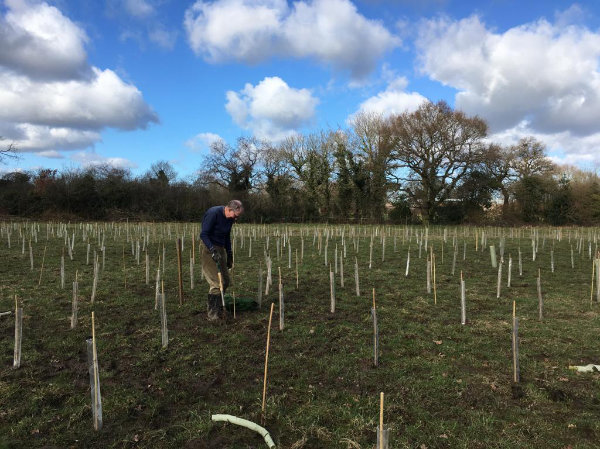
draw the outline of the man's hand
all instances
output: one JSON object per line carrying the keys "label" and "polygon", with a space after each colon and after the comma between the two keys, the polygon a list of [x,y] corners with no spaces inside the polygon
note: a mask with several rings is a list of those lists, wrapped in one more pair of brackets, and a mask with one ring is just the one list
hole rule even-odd
{"label": "man's hand", "polygon": [[217,265],[220,265],[221,263],[221,256],[218,251],[214,248],[213,248],[211,252],[211,256],[214,261]]}
{"label": "man's hand", "polygon": [[233,264],[233,253],[228,253],[227,258],[227,268],[230,269],[232,268]]}

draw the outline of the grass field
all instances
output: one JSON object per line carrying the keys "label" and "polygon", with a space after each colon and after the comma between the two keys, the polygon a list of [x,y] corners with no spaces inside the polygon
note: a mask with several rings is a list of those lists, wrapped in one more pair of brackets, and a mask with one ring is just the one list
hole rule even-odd
{"label": "grass field", "polygon": [[[267,448],[261,435],[231,424],[211,422],[211,414],[229,414],[260,423],[265,355],[270,303],[276,302],[271,331],[264,427],[269,431],[278,448],[375,448],[381,392],[385,393],[383,416],[392,448],[595,448],[600,436],[600,374],[571,371],[569,365],[600,364],[598,341],[600,303],[591,300],[592,261],[599,229],[433,227],[283,226],[235,225],[234,285],[228,291],[239,297],[258,298],[259,268],[263,273],[263,290],[266,282],[266,253],[272,259],[273,283],[259,310],[238,313],[217,324],[206,320],[206,284],[200,277],[199,256],[194,267],[196,288],[190,289],[190,255],[198,224],[81,223],[76,224],[0,222],[0,312],[12,311],[0,317],[0,448],[134,448]],[[93,427],[86,340],[91,334],[91,311],[94,315],[104,426],[97,432]],[[155,309],[155,279],[164,244],[165,263],[163,275],[169,335],[168,348],[162,349],[160,315]],[[15,295],[24,315],[21,366],[14,370]],[[519,322],[520,383],[513,382],[512,327],[513,300]],[[435,255],[435,284],[427,294],[425,239]],[[182,238],[184,304],[179,305],[176,238]],[[494,245],[500,262],[500,248],[504,245],[501,293],[497,299],[498,269],[491,266],[490,245]],[[378,366],[374,367],[372,306],[374,288],[379,332]],[[285,329],[279,330],[278,299],[278,268],[281,272],[285,303]],[[78,320],[71,330],[72,286],[76,274],[79,282]],[[466,325],[461,325],[460,271],[466,280]],[[330,312],[330,267],[333,272],[338,248],[334,314]],[[100,268],[95,302],[91,303],[94,251]],[[544,304],[543,319],[539,320],[537,282],[539,269]],[[360,296],[355,295],[355,259],[359,267]],[[507,288],[508,258],[512,258],[512,286]],[[64,253],[65,287],[61,287],[61,257]],[[148,285],[146,279],[145,253],[150,261]],[[343,260],[344,287],[341,283],[339,261]],[[533,262],[532,238],[539,250]],[[67,249],[74,235],[72,261]],[[519,247],[522,254],[522,277],[518,265]],[[404,276],[410,247],[410,269]],[[296,289],[296,253],[298,258],[298,285]],[[104,240],[104,268],[100,249]]]}

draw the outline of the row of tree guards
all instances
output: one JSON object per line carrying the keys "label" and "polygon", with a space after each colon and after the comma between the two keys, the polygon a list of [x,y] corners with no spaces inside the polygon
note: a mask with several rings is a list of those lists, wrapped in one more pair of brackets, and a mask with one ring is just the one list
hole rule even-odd
{"label": "row of tree guards", "polygon": [[[273,264],[272,251],[278,264],[278,279],[279,331],[285,330],[285,310],[284,287],[281,263],[286,261],[288,270],[294,269],[295,287],[300,288],[300,267],[304,262],[306,245],[313,246],[311,256],[320,258],[329,271],[330,314],[336,314],[336,288],[345,289],[344,260],[353,257],[355,296],[360,297],[360,264],[373,268],[376,248],[380,245],[381,262],[385,262],[387,245],[395,253],[406,250],[406,263],[402,270],[405,278],[419,273],[411,268],[411,250],[420,260],[425,256],[424,290],[433,297],[433,303],[438,304],[436,271],[444,262],[445,253],[451,252],[451,275],[455,276],[456,264],[467,261],[467,246],[474,245],[476,253],[489,249],[491,267],[498,270],[496,298],[501,298],[507,238],[514,248],[516,242],[519,277],[523,275],[524,254],[520,247],[531,245],[531,262],[537,262],[541,250],[549,247],[551,273],[556,272],[555,251],[564,250],[565,241],[569,244],[570,269],[575,269],[575,259],[592,261],[590,304],[600,300],[600,254],[598,250],[599,229],[511,228],[425,228],[413,226],[289,226],[239,225],[234,228],[233,247],[236,260],[245,257],[254,261],[257,247],[264,253],[257,263],[257,299],[259,304],[271,293]],[[55,262],[47,252],[51,239],[59,239],[62,244],[60,259],[60,289],[65,288],[67,274],[65,253],[73,263],[74,275],[70,327],[75,328],[78,322],[78,303],[82,295],[79,285],[81,278],[78,255],[85,251],[85,266],[92,264],[90,303],[97,301],[99,284],[108,258],[122,258],[124,288],[128,286],[127,248],[131,247],[131,256],[138,267],[145,252],[145,284],[150,285],[152,253],[156,250],[155,309],[159,313],[161,348],[168,348],[167,302],[164,285],[168,278],[167,268],[171,267],[166,251],[174,241],[178,299],[179,306],[184,303],[184,284],[183,253],[188,245],[190,291],[195,287],[194,272],[199,224],[95,223],[64,224],[60,223],[15,223],[1,222],[0,239],[24,256],[28,247],[30,271],[36,270],[35,248],[43,246],[39,268],[38,287],[44,279],[44,269]],[[102,411],[98,362],[96,350],[94,312],[92,312],[92,338],[87,341],[93,421],[95,430],[102,428]],[[15,344],[13,368],[20,368],[23,330],[23,310],[15,296]],[[515,301],[513,302],[512,323],[513,382],[519,383],[518,324]],[[373,287],[371,312],[373,327],[373,366],[379,366],[379,327],[376,303],[376,292]],[[271,303],[267,332],[261,417],[265,419],[268,363],[272,315],[275,303]],[[459,288],[460,296],[460,324],[467,325],[467,292],[464,271],[460,270]],[[542,271],[538,261],[536,284],[538,297],[538,319],[543,320]],[[383,393],[381,393],[381,421],[377,433],[378,447],[387,447],[389,431],[383,428]],[[506,287],[511,288],[513,265],[512,254],[508,253]],[[368,240],[368,261],[359,261],[361,244]],[[119,248],[118,242],[122,242],[120,254],[107,254],[107,243],[111,239],[113,248]],[[0,316],[10,316],[9,312],[0,312]],[[129,279],[130,284],[137,279]]]}

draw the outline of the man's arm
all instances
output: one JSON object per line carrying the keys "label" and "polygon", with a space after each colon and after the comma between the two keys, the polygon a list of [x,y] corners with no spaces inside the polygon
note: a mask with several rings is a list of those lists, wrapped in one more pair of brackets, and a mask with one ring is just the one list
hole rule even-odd
{"label": "man's arm", "polygon": [[206,213],[204,217],[203,216],[202,227],[200,237],[203,242],[208,249],[211,253],[214,247],[212,242],[209,237],[209,232],[213,229],[216,219],[216,215],[213,213]]}

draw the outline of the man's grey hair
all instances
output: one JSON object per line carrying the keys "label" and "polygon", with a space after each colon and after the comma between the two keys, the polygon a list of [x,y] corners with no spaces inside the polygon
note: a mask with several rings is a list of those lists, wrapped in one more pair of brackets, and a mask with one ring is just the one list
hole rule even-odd
{"label": "man's grey hair", "polygon": [[244,209],[242,202],[238,200],[231,200],[227,205],[227,207],[231,210],[236,213],[241,213],[245,210]]}

